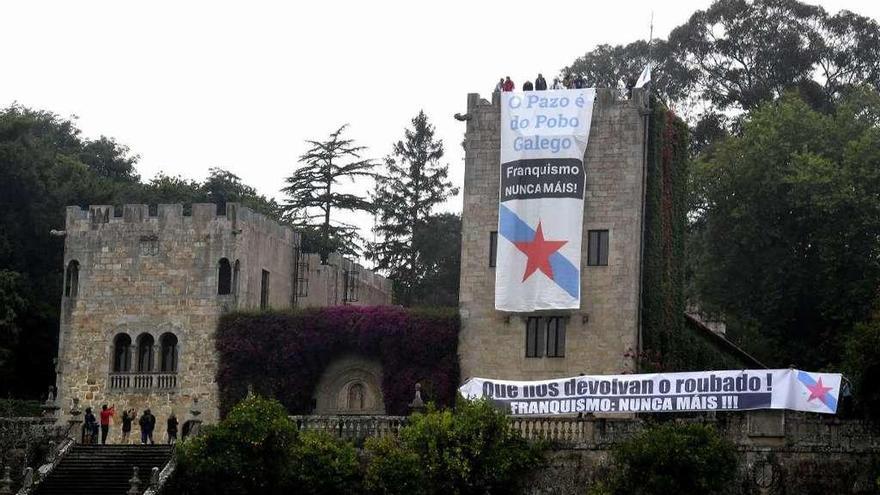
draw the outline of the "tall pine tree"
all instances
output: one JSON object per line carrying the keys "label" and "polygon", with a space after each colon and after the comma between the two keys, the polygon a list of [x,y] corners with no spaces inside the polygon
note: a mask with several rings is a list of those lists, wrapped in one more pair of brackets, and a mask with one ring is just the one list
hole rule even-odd
{"label": "tall pine tree", "polygon": [[432,263],[427,263],[425,249],[436,249],[437,245],[425,241],[421,237],[433,235],[427,227],[433,209],[458,191],[448,179],[448,166],[439,163],[443,155],[443,143],[434,139],[434,129],[422,110],[412,121],[412,129],[405,129],[405,140],[396,142],[392,153],[385,158],[386,173],[378,177],[373,197],[377,220],[374,231],[381,239],[372,245],[373,257],[378,269],[387,271],[390,277],[395,283],[395,297],[397,302],[407,306],[415,303],[423,282],[432,275],[430,271],[436,269]]}
{"label": "tall pine tree", "polygon": [[284,206],[287,217],[303,229],[305,236],[305,250],[320,253],[322,263],[326,263],[331,251],[357,258],[360,250],[359,238],[355,225],[331,220],[331,210],[372,211],[371,203],[367,198],[335,190],[341,179],[347,178],[353,181],[359,177],[372,177],[375,164],[372,160],[362,158],[361,153],[367,148],[354,145],[354,140],[342,138],[342,133],[347,128],[344,124],[324,141],[306,141],[311,147],[298,159],[302,166],[286,179],[287,186],[281,190],[288,195],[289,200]]}

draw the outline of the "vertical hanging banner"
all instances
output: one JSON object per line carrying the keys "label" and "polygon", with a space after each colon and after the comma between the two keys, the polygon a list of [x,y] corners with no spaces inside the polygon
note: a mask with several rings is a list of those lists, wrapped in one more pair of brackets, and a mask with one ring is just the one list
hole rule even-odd
{"label": "vertical hanging banner", "polygon": [[495,287],[495,308],[502,311],[523,312],[546,309],[576,309],[580,307],[581,296],[580,291],[581,249],[585,176],[584,163],[596,89],[522,92],[504,92],[501,96],[501,151],[498,238]]}

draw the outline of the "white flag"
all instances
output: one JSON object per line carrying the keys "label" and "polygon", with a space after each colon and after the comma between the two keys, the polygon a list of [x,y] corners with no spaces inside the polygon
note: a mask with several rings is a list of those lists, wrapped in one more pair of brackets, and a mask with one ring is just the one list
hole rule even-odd
{"label": "white flag", "polygon": [[641,88],[647,84],[651,81],[651,72],[652,68],[650,63],[645,66],[636,83],[635,88]]}

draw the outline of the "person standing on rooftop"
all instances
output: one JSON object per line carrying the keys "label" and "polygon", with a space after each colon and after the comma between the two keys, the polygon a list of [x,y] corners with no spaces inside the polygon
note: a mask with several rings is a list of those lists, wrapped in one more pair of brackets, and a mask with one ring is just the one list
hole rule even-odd
{"label": "person standing on rooftop", "polygon": [[502,91],[506,92],[510,92],[514,90],[515,89],[515,85],[508,75],[504,82],[502,89]]}
{"label": "person standing on rooftop", "polygon": [[534,85],[535,89],[535,90],[540,91],[546,90],[547,88],[547,83],[542,74],[540,73],[539,73]]}

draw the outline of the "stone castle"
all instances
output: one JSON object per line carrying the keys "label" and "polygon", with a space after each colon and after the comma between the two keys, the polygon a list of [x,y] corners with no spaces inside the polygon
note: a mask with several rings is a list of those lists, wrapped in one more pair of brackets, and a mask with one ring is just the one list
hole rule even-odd
{"label": "stone castle", "polygon": [[[301,254],[299,234],[239,205],[230,203],[221,215],[214,204],[195,204],[187,215],[181,205],[159,205],[154,215],[146,205],[127,205],[118,212],[112,206],[70,207],[66,213],[65,282],[60,333],[57,389],[63,405],[76,398],[82,407],[108,404],[152,410],[158,417],[187,414],[196,402],[205,422],[216,421],[218,413],[214,335],[220,315],[230,310],[318,306],[391,304],[390,281],[336,255],[324,266],[316,255]],[[533,314],[505,313],[494,310],[494,274],[499,199],[500,97],[496,94],[491,102],[472,94],[468,96],[467,128],[462,228],[459,355],[462,381],[473,376],[527,379],[633,371],[634,363],[630,351],[639,348],[648,102],[638,89],[629,100],[618,99],[611,90],[598,90],[585,160],[586,180],[583,231],[582,306],[577,310],[537,312]],[[342,356],[327,369],[316,388],[315,413],[384,413],[378,363],[359,356]],[[353,394],[361,406],[355,410],[346,407],[346,398]]]}
{"label": "stone castle", "polygon": [[500,170],[500,96],[497,92],[490,103],[475,94],[468,95],[466,120],[464,197],[462,217],[462,241],[460,305],[462,320],[459,348],[462,377],[503,377],[507,379],[537,379],[576,375],[580,373],[616,373],[634,369],[632,359],[625,356],[628,350],[638,349],[641,266],[645,181],[647,101],[642,92],[636,89],[631,99],[619,100],[611,89],[598,89],[595,101],[584,167],[586,174],[584,201],[581,284],[583,297],[580,310],[544,311],[531,314],[498,312],[494,307],[495,258],[497,242]]}
{"label": "stone castle", "polygon": [[[183,419],[195,408],[206,422],[217,421],[216,351],[213,337],[221,314],[233,310],[322,306],[342,304],[373,305],[391,303],[391,282],[353,262],[334,255],[323,266],[318,256],[300,253],[300,234],[240,205],[229,202],[222,215],[215,204],[194,204],[186,215],[182,205],[159,205],[154,216],[147,205],[125,205],[120,212],[109,206],[71,207],[67,209],[65,236],[65,272],[57,370],[58,401],[66,407],[76,398],[80,407],[100,408],[103,403],[142,411],[148,407],[161,419],[173,412]],[[161,421],[157,433],[165,431]]]}

